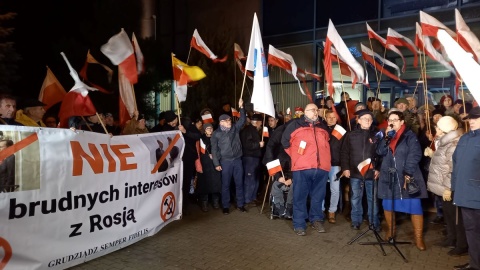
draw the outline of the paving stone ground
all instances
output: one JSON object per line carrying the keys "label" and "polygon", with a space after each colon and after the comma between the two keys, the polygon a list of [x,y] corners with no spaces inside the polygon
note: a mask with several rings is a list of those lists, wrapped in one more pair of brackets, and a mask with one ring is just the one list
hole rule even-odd
{"label": "paving stone ground", "polygon": [[[396,245],[409,261],[405,263],[392,246],[384,246],[386,256],[383,255],[379,245],[359,245],[363,242],[376,241],[373,231],[370,231],[350,245],[346,243],[369,228],[365,222],[358,232],[350,229],[350,225],[342,215],[338,215],[336,224],[325,223],[326,233],[319,233],[308,227],[306,236],[297,236],[293,231],[292,222],[288,220],[270,220],[269,209],[264,209],[264,213],[260,214],[260,206],[249,208],[247,213],[242,213],[232,208],[230,215],[223,215],[221,210],[211,210],[206,213],[201,212],[198,206],[190,205],[189,214],[184,216],[182,220],[172,222],[155,235],[117,251],[96,259],[71,268],[76,270],[85,269],[168,269],[172,270],[183,269],[310,269],[413,269],[451,269],[455,265],[466,263],[469,256],[453,257],[447,255],[448,249],[432,245],[442,239],[443,226],[427,223],[433,218],[432,213],[426,215],[425,240],[428,250],[421,252],[412,244]],[[399,224],[397,228],[397,241],[413,241],[413,233],[410,220],[404,216],[399,218]]]}

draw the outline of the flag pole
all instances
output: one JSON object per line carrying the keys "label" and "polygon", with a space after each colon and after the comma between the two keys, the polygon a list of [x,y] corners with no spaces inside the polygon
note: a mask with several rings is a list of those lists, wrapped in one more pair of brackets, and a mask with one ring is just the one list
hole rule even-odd
{"label": "flag pole", "polygon": [[344,85],[343,80],[343,76],[341,72],[340,61],[340,57],[338,60],[338,65],[340,76],[342,91],[344,93],[343,98],[344,96],[344,104],[346,111],[348,126],[351,132],[352,128],[351,130],[350,116],[349,118],[348,104],[345,95]]}
{"label": "flag pole", "polygon": [[266,116],[265,115],[267,114],[263,113],[263,118],[262,133],[262,139],[261,140],[263,143],[264,139],[264,134],[263,129],[265,126],[265,120]]}
{"label": "flag pole", "polygon": [[138,110],[135,94],[134,86],[135,85],[131,84],[132,90],[132,94],[134,103],[134,107],[137,112]]}
{"label": "flag pole", "polygon": [[237,88],[236,79],[237,75],[236,77],[237,70],[236,72],[236,60],[234,56],[233,60],[234,68],[233,67],[234,73],[234,93],[235,101],[237,100],[236,95],[237,91],[236,93]]}
{"label": "flag pole", "polygon": [[186,64],[188,65],[188,63],[191,51],[192,46],[190,46],[189,51],[187,58]]}
{"label": "flag pole", "polygon": [[97,111],[96,114],[96,115],[100,122],[105,132],[105,134],[108,134],[108,132],[99,114],[98,113]]}
{"label": "flag pole", "polygon": [[[377,87],[378,85],[378,80],[379,82],[376,66],[377,65],[373,64],[376,77],[377,83]],[[369,38],[370,48],[372,52],[374,52],[373,47],[370,36]],[[378,93],[376,90],[376,93],[374,95],[375,98],[378,98]],[[364,62],[365,69],[366,71],[365,59]],[[372,56],[374,60],[375,60],[374,56]]]}
{"label": "flag pole", "polygon": [[83,117],[85,116],[81,116],[82,120],[86,123],[86,125],[91,132],[93,132],[93,131],[90,126],[89,127],[87,120]]}
{"label": "flag pole", "polygon": [[[378,96],[380,92],[380,89],[381,77],[383,73],[384,66],[385,64],[383,60],[382,63],[382,69],[381,69],[379,74],[377,78],[377,91],[376,95]],[[383,58],[385,59],[386,55],[387,48],[385,47],[388,46],[388,42],[386,42],[386,45],[385,45]],[[372,55],[374,61],[375,61],[375,57]]]}
{"label": "flag pole", "polygon": [[247,74],[247,70],[245,66],[245,69],[244,76],[243,80],[241,92],[240,99],[244,98],[243,97],[243,93],[245,85],[246,76]]}
{"label": "flag pole", "polygon": [[[465,101],[464,90],[463,86],[463,82],[461,79],[460,82],[461,85],[460,85],[462,93],[462,101],[463,105],[464,113],[466,113]],[[469,132],[468,131],[468,125],[465,125],[465,133]]]}

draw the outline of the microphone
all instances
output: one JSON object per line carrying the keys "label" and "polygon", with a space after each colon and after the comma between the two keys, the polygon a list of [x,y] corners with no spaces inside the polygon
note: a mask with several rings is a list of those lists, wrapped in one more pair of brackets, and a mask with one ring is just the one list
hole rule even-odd
{"label": "microphone", "polygon": [[[388,131],[385,137],[386,145],[388,145],[393,137],[394,137],[396,133],[397,132],[393,129],[389,131]],[[390,128],[393,128],[393,125],[394,124],[390,124]]]}

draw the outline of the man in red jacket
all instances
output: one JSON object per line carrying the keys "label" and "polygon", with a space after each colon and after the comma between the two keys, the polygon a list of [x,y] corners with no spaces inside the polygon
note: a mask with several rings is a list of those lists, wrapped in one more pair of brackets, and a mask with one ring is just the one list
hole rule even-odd
{"label": "man in red jacket", "polygon": [[[291,158],[291,169],[293,173],[293,222],[294,230],[298,236],[304,236],[306,233],[306,219],[308,218],[313,228],[320,233],[324,233],[324,215],[322,211],[322,203],[325,197],[328,174],[331,167],[331,161],[329,139],[329,134],[326,127],[318,117],[318,107],[314,104],[308,104],[305,108],[303,116],[292,120],[286,128],[282,136],[282,144],[288,154]],[[307,199],[310,195],[310,208],[307,213]]]}

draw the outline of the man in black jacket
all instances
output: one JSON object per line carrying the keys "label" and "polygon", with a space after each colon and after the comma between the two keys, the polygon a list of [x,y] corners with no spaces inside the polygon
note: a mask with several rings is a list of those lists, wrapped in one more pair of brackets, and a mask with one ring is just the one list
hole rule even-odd
{"label": "man in black jacket", "polygon": [[377,199],[373,197],[373,189],[377,187],[374,179],[378,179],[379,171],[374,169],[373,166],[376,157],[375,152],[376,146],[375,133],[371,128],[373,120],[373,115],[367,108],[356,112],[358,119],[359,128],[349,132],[344,136],[341,151],[341,166],[345,177],[350,178],[350,182],[352,193],[351,203],[352,207],[351,216],[352,221],[351,228],[358,231],[362,220],[363,213],[362,200],[364,188],[366,188],[368,207],[369,222],[376,230],[381,230],[378,215]]}
{"label": "man in black jacket", "polygon": [[252,206],[256,206],[256,200],[259,183],[259,167],[262,154],[262,149],[264,146],[264,142],[260,133],[262,130],[262,117],[260,114],[256,114],[251,117],[251,125],[246,125],[240,133],[240,137],[242,145],[242,150],[243,154],[242,161],[244,169],[244,190],[245,204]]}
{"label": "man in black jacket", "polygon": [[244,205],[243,174],[243,167],[241,158],[243,154],[239,133],[245,122],[245,111],[243,107],[243,101],[241,98],[238,103],[240,110],[240,118],[233,126],[231,117],[225,113],[219,116],[219,127],[213,134],[211,139],[212,155],[214,165],[216,170],[222,172],[222,202],[223,212],[226,216],[229,214],[230,200],[230,182],[233,175],[236,188],[237,209],[242,212],[246,212]]}
{"label": "man in black jacket", "polygon": [[22,126],[24,125],[20,123],[15,121],[16,111],[16,101],[15,97],[5,94],[0,94],[0,125],[13,125]]}

